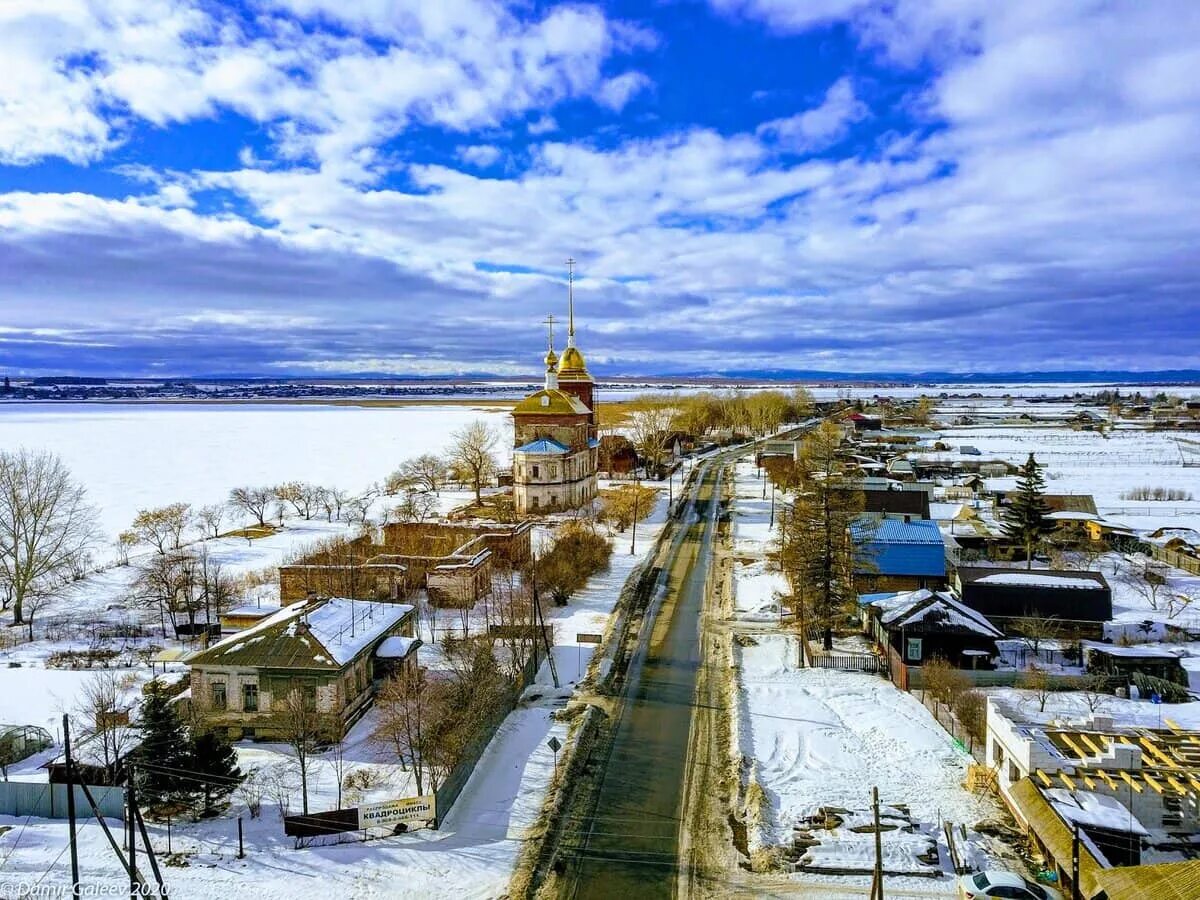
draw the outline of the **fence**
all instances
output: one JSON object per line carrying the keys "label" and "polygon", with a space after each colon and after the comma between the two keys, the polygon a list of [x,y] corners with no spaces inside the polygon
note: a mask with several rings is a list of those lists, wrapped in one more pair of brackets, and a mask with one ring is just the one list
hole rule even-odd
{"label": "fence", "polygon": [[[518,680],[514,682],[505,700],[486,721],[482,723],[475,736],[465,749],[461,758],[435,791],[437,819],[441,822],[464,788],[480,758],[503,721],[516,706],[524,687],[533,681],[536,675],[532,656],[526,663]],[[545,658],[539,654],[539,662]]]}
{"label": "fence", "polygon": [[[66,819],[68,814],[67,785],[29,782],[6,782],[0,782],[0,814],[18,817],[30,816],[52,819]],[[120,787],[87,785],[103,817],[124,820],[125,798],[124,789]],[[77,815],[81,820],[92,815],[91,808],[81,786],[75,785],[74,790]]]}
{"label": "fence", "polygon": [[887,675],[887,664],[883,658],[872,654],[844,653],[821,651],[810,651],[808,655],[809,663],[811,667],[834,669],[883,675]]}
{"label": "fence", "polygon": [[1184,554],[1178,551],[1170,550],[1151,544],[1151,554],[1154,559],[1164,562],[1195,575],[1200,575],[1200,558]]}

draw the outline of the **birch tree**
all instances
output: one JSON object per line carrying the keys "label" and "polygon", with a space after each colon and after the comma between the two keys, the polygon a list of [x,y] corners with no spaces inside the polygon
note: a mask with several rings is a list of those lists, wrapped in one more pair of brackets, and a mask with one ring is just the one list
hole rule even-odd
{"label": "birch tree", "polygon": [[499,439],[498,433],[483,420],[477,420],[452,433],[452,442],[448,450],[449,459],[453,465],[467,475],[474,489],[476,503],[480,503],[483,483],[496,469],[495,449]]}
{"label": "birch tree", "polygon": [[13,608],[13,624],[23,624],[27,598],[36,594],[50,595],[59,590],[97,539],[96,513],[87,501],[85,489],[74,479],[61,459],[52,452],[21,450],[0,452],[0,596]]}

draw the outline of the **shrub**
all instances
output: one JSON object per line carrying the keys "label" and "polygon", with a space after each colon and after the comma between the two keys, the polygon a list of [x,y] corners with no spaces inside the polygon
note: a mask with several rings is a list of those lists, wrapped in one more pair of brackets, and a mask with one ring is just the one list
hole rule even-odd
{"label": "shrub", "polygon": [[1139,486],[1121,493],[1121,499],[1141,501],[1190,501],[1194,499],[1192,493],[1181,489],[1173,488],[1166,488],[1159,486]]}
{"label": "shrub", "polygon": [[958,694],[953,701],[953,711],[960,724],[973,741],[982,742],[986,735],[986,721],[987,711],[986,700],[983,694],[977,690],[971,689]]}
{"label": "shrub", "polygon": [[565,605],[571,596],[585,585],[589,577],[607,566],[612,550],[609,540],[585,523],[576,521],[562,525],[551,549],[536,562],[536,575],[539,586],[548,593],[557,605]]}

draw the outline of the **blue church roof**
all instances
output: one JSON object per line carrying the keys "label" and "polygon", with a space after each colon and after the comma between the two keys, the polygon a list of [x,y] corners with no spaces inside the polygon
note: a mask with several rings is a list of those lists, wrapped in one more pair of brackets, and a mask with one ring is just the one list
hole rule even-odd
{"label": "blue church roof", "polygon": [[851,528],[856,540],[866,539],[862,550],[863,566],[859,571],[864,574],[926,576],[945,576],[945,550],[943,537],[936,523],[929,520],[908,520],[871,517],[858,520]]}
{"label": "blue church roof", "polygon": [[528,443],[519,447],[515,448],[515,452],[535,454],[563,454],[569,452],[567,447],[552,439],[547,438],[543,438]]}

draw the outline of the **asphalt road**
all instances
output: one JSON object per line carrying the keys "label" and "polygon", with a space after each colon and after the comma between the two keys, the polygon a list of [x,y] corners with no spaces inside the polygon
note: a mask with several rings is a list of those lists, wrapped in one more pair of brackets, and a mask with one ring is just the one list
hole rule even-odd
{"label": "asphalt road", "polygon": [[595,806],[581,842],[571,855],[566,896],[581,898],[637,898],[672,897],[677,879],[681,812],[698,671],[702,661],[698,631],[717,524],[722,468],[729,458],[724,456],[705,462],[677,516],[677,526],[659,561],[666,579],[645,620],[636,654],[630,668],[613,744]]}

